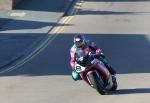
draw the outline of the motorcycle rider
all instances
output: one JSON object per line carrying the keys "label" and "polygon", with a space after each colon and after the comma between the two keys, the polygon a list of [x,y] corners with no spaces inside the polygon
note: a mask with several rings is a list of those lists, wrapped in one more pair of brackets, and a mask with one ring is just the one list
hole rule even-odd
{"label": "motorcycle rider", "polygon": [[74,41],[73,39],[74,45],[71,47],[70,52],[71,59],[70,61],[70,65],[73,70],[72,73],[72,77],[75,81],[77,80],[81,80],[81,78],[79,74],[74,70],[75,66],[75,55],[78,49],[88,50],[93,51],[95,55],[94,54],[94,58],[99,58],[100,61],[102,61],[112,76],[113,79],[116,79],[115,74],[116,76],[116,71],[109,65],[106,59],[104,54],[103,53],[100,48],[97,47],[95,43],[90,41],[91,40],[86,39],[85,36],[81,35],[82,34],[78,34],[74,36]]}

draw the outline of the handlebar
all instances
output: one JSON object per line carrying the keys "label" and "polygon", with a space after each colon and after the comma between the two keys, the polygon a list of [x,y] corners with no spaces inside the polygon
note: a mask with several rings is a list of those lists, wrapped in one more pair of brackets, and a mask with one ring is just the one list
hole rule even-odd
{"label": "handlebar", "polygon": [[89,52],[89,54],[87,55],[92,56],[96,56],[96,54],[94,53]]}

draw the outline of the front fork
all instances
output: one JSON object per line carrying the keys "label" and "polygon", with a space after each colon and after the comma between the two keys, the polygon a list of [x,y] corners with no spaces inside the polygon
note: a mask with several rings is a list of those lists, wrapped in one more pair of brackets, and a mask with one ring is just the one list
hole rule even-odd
{"label": "front fork", "polygon": [[89,85],[91,86],[91,82],[90,84],[88,77],[87,78],[87,74],[83,73],[80,73],[80,77]]}
{"label": "front fork", "polygon": [[93,87],[93,86],[88,77],[88,75],[93,73],[94,71],[99,79],[100,78],[100,74],[95,70],[90,70],[92,71],[88,71],[88,73],[81,73],[80,76],[86,83],[92,87]]}

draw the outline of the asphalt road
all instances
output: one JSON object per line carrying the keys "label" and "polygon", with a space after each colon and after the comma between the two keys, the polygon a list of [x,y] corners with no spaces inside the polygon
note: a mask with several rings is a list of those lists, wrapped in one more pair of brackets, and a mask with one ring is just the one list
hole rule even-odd
{"label": "asphalt road", "polygon": [[[80,12],[68,23],[72,25],[70,25],[65,27],[63,32],[43,51],[29,62],[25,64],[21,67],[9,72],[1,74],[0,83],[0,98],[3,103],[44,103],[59,103],[57,102],[66,103],[90,103],[92,102],[97,103],[101,102],[102,103],[127,103],[125,102],[131,103],[135,102],[137,103],[148,102],[150,94],[150,82],[148,82],[150,79],[150,62],[150,36],[149,32],[150,28],[150,7],[149,9],[150,2],[146,1],[138,0],[131,1],[121,0],[122,1],[114,0],[116,1],[111,0],[109,1],[88,0],[84,2]],[[91,88],[85,83],[81,81],[74,82],[71,78],[71,71],[69,67],[69,50],[72,44],[72,39],[75,33],[83,33],[90,39],[96,42],[97,45],[102,48],[108,60],[115,69],[116,67],[119,86],[117,91],[112,94],[103,96],[98,94],[95,90]]]}
{"label": "asphalt road", "polygon": [[62,24],[58,24],[59,19],[61,18],[65,11],[68,4],[68,0],[54,0],[56,1],[44,0],[42,3],[41,0],[32,0],[28,1],[24,0],[15,10],[9,11],[0,11],[0,52],[1,50],[0,57],[0,68],[3,68],[11,64],[16,60],[22,58],[24,58],[24,55],[26,55],[26,53],[33,50],[33,48],[37,47],[38,44],[40,40],[46,36],[53,26],[60,25]]}

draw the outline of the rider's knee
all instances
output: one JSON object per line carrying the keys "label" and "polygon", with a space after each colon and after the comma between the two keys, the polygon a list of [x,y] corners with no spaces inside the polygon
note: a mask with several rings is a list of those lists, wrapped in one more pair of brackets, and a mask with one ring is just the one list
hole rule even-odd
{"label": "rider's knee", "polygon": [[74,71],[73,70],[72,75],[73,80],[78,81],[76,80],[81,80],[81,78],[79,74],[80,73],[78,73]]}

